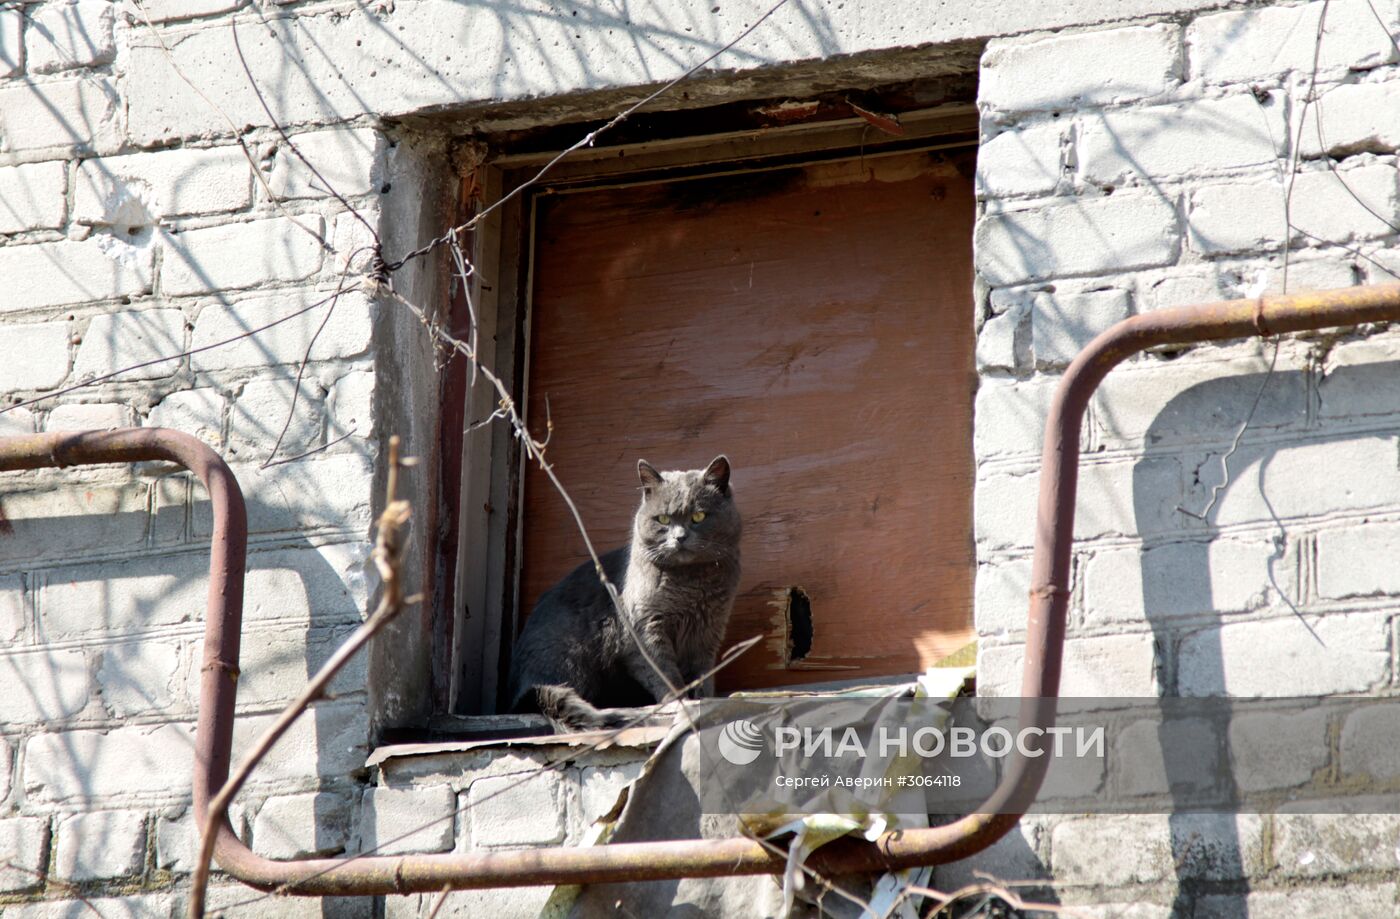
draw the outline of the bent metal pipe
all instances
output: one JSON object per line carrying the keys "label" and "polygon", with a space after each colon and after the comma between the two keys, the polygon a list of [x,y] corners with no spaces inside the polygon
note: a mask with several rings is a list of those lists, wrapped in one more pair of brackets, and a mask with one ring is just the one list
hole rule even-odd
{"label": "bent metal pipe", "polygon": [[[1043,453],[1020,713],[1021,727],[1054,727],[1067,612],[1080,428],[1088,401],[1109,371],[1123,360],[1147,348],[1400,320],[1400,283],[1179,307],[1128,318],[1097,337],[1076,358],[1063,377],[1048,417]],[[523,851],[275,861],[256,855],[239,840],[225,820],[217,841],[215,858],[226,872],[253,887],[304,896],[389,894],[489,887],[616,882],[783,872],[784,858],[755,840],[744,838],[620,844],[588,848],[549,848]],[[197,822],[203,823],[212,790],[221,788],[229,772],[241,622],[247,527],[243,498],[231,471],[211,449],[188,435],[163,429],[128,429],[106,432],[20,436],[0,439],[0,471],[118,462],[166,461],[180,464],[201,477],[211,498],[214,520],[193,794]],[[960,860],[988,847],[1013,826],[1038,793],[1047,760],[1016,752],[1000,785],[979,810],[945,826],[893,832],[873,842],[846,838],[822,847],[807,862],[813,870],[826,875],[893,870]]]}

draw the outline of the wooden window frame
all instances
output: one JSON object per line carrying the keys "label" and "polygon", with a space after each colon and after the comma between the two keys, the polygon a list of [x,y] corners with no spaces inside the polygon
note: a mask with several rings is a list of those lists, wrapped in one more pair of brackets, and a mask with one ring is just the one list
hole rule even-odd
{"label": "wooden window frame", "polygon": [[[600,187],[749,172],[861,155],[976,147],[978,118],[975,105],[958,103],[899,114],[901,135],[888,134],[857,117],[824,123],[671,138],[627,145],[581,149],[554,167],[541,181],[521,190],[557,152],[501,153],[472,168],[463,178],[464,215],[498,204],[478,226],[471,240],[474,274],[472,296],[482,357],[511,388],[522,415],[528,402],[533,211],[540,196],[561,188]],[[438,641],[447,647],[433,658],[449,672],[434,674],[448,714],[495,712],[497,691],[504,679],[520,610],[519,585],[524,480],[520,445],[504,421],[470,430],[497,407],[496,396],[483,379],[465,396],[465,408],[443,414],[465,418],[455,540],[455,581],[449,596],[452,609],[439,610]],[[532,431],[540,426],[526,417]]]}

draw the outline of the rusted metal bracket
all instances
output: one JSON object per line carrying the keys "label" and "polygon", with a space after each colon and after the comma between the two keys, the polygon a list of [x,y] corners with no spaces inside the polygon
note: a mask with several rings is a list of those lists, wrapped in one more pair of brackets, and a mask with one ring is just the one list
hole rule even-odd
{"label": "rusted metal bracket", "polygon": [[[1021,728],[1054,726],[1064,643],[1081,423],[1088,401],[1108,372],[1127,357],[1153,347],[1400,320],[1399,284],[1215,303],[1162,310],[1124,320],[1096,338],[1078,355],[1063,377],[1048,418],[1044,445],[1032,577],[1020,713]],[[551,848],[525,851],[274,861],[252,853],[225,822],[217,840],[216,860],[229,874],[254,887],[297,895],[373,895],[490,887],[617,882],[783,872],[784,858],[748,838],[620,844],[586,848]],[[222,786],[229,772],[236,684],[228,675],[237,672],[247,531],[244,501],[231,471],[213,451],[189,435],[161,429],[130,429],[100,433],[38,435],[0,439],[0,471],[105,463],[161,460],[178,463],[201,477],[211,498],[214,522],[193,793],[197,824],[203,824],[211,793]],[[873,842],[844,838],[817,849],[807,864],[825,875],[893,870],[960,860],[992,844],[1017,822],[1037,794],[1049,761],[1017,749],[999,786],[979,810],[945,826],[889,833]]]}

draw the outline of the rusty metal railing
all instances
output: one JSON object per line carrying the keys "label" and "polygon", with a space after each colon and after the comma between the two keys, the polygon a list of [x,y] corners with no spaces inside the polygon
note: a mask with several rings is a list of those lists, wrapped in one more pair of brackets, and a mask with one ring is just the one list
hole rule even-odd
{"label": "rusty metal railing", "polygon": [[[1107,373],[1125,358],[1151,347],[1266,335],[1400,319],[1399,284],[1214,303],[1163,310],[1124,320],[1090,342],[1065,372],[1050,412],[1044,441],[1020,713],[1021,727],[1051,728],[1055,721],[1070,582],[1070,565],[1080,429],[1087,403]],[[784,859],[765,845],[747,838],[619,844],[587,848],[274,861],[251,852],[225,820],[217,840],[215,859],[229,874],[254,887],[298,895],[374,895],[504,886],[598,883],[783,872]],[[213,504],[214,524],[193,791],[196,820],[202,825],[212,791],[222,786],[229,772],[241,620],[247,525],[243,499],[231,471],[212,450],[188,435],[162,429],[130,429],[101,433],[39,435],[0,439],[0,471],[88,464],[161,460],[178,463],[201,477]],[[1013,827],[1038,793],[1048,761],[1016,751],[999,786],[979,810],[945,826],[892,832],[872,842],[845,838],[819,848],[807,862],[811,869],[829,875],[890,870],[955,861],[985,848]]]}

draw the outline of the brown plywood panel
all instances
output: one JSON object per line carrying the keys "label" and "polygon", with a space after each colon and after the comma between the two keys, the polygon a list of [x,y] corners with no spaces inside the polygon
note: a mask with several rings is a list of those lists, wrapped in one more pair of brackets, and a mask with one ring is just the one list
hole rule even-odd
{"label": "brown plywood panel", "polygon": [[[745,519],[742,583],[728,637],[768,636],[719,680],[721,690],[912,672],[971,640],[973,323],[971,242],[974,202],[970,180],[936,154],[918,153],[542,197],[536,212],[528,413],[534,431],[543,435],[547,398],[554,429],[547,454],[581,510],[600,552],[626,542],[638,497],[635,464],[640,456],[660,468],[696,468],[725,452],[733,463],[735,495]],[[520,597],[524,612],[558,578],[587,557],[565,505],[537,468],[526,472]],[[791,586],[811,598],[811,652],[790,663],[784,606]]]}

